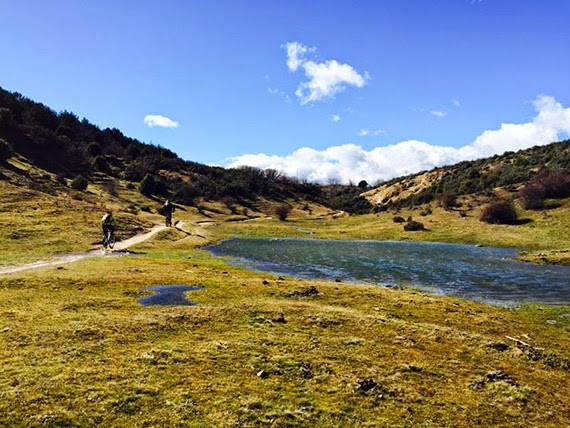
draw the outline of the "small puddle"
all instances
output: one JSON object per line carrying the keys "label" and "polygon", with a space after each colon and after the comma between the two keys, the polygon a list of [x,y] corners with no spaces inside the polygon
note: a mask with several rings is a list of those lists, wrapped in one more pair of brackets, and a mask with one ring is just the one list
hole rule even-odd
{"label": "small puddle", "polygon": [[142,298],[137,301],[144,306],[171,306],[175,305],[192,306],[198,305],[198,302],[189,301],[183,292],[190,291],[199,291],[205,288],[202,286],[191,286],[180,284],[174,284],[170,285],[159,285],[148,287],[144,290],[157,292],[154,295]]}

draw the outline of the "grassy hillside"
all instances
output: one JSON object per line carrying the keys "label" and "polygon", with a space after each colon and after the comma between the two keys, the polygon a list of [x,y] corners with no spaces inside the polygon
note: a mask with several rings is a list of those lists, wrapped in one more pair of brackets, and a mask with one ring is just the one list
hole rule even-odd
{"label": "grassy hillside", "polygon": [[536,177],[546,173],[554,173],[563,175],[569,183],[570,171],[570,139],[543,146],[538,146],[516,152],[509,152],[480,160],[462,162],[452,166],[444,167],[396,178],[364,193],[364,197],[377,206],[399,207],[419,205],[435,201],[446,193],[452,193],[456,195],[491,195],[496,188],[506,189],[511,192],[515,192],[521,187]]}
{"label": "grassy hillside", "polygon": [[118,129],[100,129],[85,118],[81,120],[71,112],[65,111],[58,113],[41,103],[29,99],[18,93],[12,93],[0,88],[0,162],[9,158],[12,154],[21,156],[33,165],[51,174],[61,182],[74,180],[74,186],[82,181],[86,184],[96,184],[100,176],[107,177],[108,190],[117,185],[117,181],[123,180],[148,197],[168,198],[179,204],[196,205],[198,200],[218,200],[229,206],[237,204],[254,208],[261,198],[277,202],[292,199],[304,199],[351,212],[362,212],[362,204],[367,211],[371,207],[364,198],[358,197],[357,186],[345,186],[341,192],[324,192],[322,187],[285,176],[277,171],[246,167],[231,169],[212,167],[181,159],[173,152],[163,147],[144,143],[126,136]]}
{"label": "grassy hillside", "polygon": [[[159,212],[163,195],[140,193],[140,183],[128,179],[122,172],[89,171],[87,189],[73,189],[73,176],[18,152],[0,165],[0,270],[63,254],[93,251],[94,256],[71,263],[0,275],[0,427],[136,427],[159,426],[202,427],[374,427],[378,426],[473,427],[569,427],[570,307],[529,305],[507,309],[412,290],[325,281],[311,281],[251,272],[218,259],[199,249],[206,244],[232,236],[299,237],[446,241],[519,247],[527,251],[525,258],[570,263],[570,198],[549,200],[544,210],[526,210],[516,201],[520,222],[515,225],[498,225],[479,222],[480,214],[493,195],[459,196],[457,206],[447,210],[435,203],[399,208],[356,216],[301,193],[226,199],[194,194],[191,205],[178,201],[174,219],[178,224],[131,248],[131,254],[103,255],[99,249],[101,214],[111,207],[119,220],[118,236],[122,241],[164,222]],[[137,299],[151,294],[145,288],[159,284],[201,285],[204,289],[185,294],[198,306],[142,306]],[[328,199],[353,200],[355,193],[351,187],[332,186],[322,191]],[[394,218],[412,218],[425,224],[425,230],[408,232]],[[292,209],[286,221],[277,220],[274,207],[286,202]],[[160,169],[153,175],[185,179],[181,171]],[[516,195],[503,188],[494,191],[504,198]]]}

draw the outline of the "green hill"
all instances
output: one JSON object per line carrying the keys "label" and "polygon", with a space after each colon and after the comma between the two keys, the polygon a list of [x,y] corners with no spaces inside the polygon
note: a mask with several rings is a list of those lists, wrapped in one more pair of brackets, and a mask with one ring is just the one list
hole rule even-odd
{"label": "green hill", "polygon": [[463,162],[451,166],[439,168],[393,179],[372,190],[367,191],[364,195],[371,203],[377,206],[398,207],[419,205],[432,202],[440,198],[447,193],[452,193],[457,196],[466,195],[492,195],[495,189],[500,188],[516,194],[520,188],[538,177],[555,174],[564,181],[563,187],[567,187],[567,191],[562,191],[560,197],[570,196],[570,140],[565,140],[547,145],[534,147],[516,152],[509,152],[489,158]]}
{"label": "green hill", "polygon": [[230,206],[257,207],[260,199],[278,202],[289,200],[304,200],[353,214],[364,214],[371,211],[373,207],[390,207],[413,206],[431,202],[450,192],[457,195],[476,194],[488,194],[498,187],[514,191],[537,175],[553,171],[568,178],[570,167],[569,140],[521,151],[436,169],[394,179],[361,195],[368,183],[362,182],[357,185],[318,185],[288,177],[274,170],[262,170],[252,167],[226,169],[184,160],[171,151],[158,145],[147,144],[126,136],[118,129],[102,129],[68,111],[57,112],[18,93],[12,93],[0,88],[0,160],[11,154],[19,155],[32,165],[54,175],[59,182],[76,180],[76,185],[94,183],[103,179],[109,182],[123,180],[149,197],[173,199],[176,203],[192,206],[204,199],[223,201]]}

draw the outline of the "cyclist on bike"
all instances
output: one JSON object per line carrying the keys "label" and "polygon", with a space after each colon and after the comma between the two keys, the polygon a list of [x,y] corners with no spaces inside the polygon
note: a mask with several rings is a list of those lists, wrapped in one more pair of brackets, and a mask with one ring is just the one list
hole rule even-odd
{"label": "cyclist on bike", "polygon": [[108,210],[102,218],[101,222],[102,222],[103,241],[105,241],[105,237],[106,239],[108,232],[109,234],[114,235],[115,226],[117,225],[115,218],[110,210]]}
{"label": "cyclist on bike", "polygon": [[165,222],[168,227],[172,226],[172,214],[175,210],[174,205],[168,200],[167,199],[163,206],[163,210],[165,217]]}

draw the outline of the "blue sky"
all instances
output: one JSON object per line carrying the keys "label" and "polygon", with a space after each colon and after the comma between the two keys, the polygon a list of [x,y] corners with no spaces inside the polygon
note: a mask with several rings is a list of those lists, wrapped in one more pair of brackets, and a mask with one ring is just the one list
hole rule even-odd
{"label": "blue sky", "polygon": [[58,111],[68,110],[103,128],[117,127],[130,137],[169,148],[187,160],[226,166],[251,165],[281,169],[290,175],[322,182],[366,179],[370,182],[424,169],[568,138],[570,131],[570,0],[383,0],[368,1],[232,0],[221,1],[165,0],[161,2],[141,0],[0,0],[0,52],[0,87],[23,94]]}

